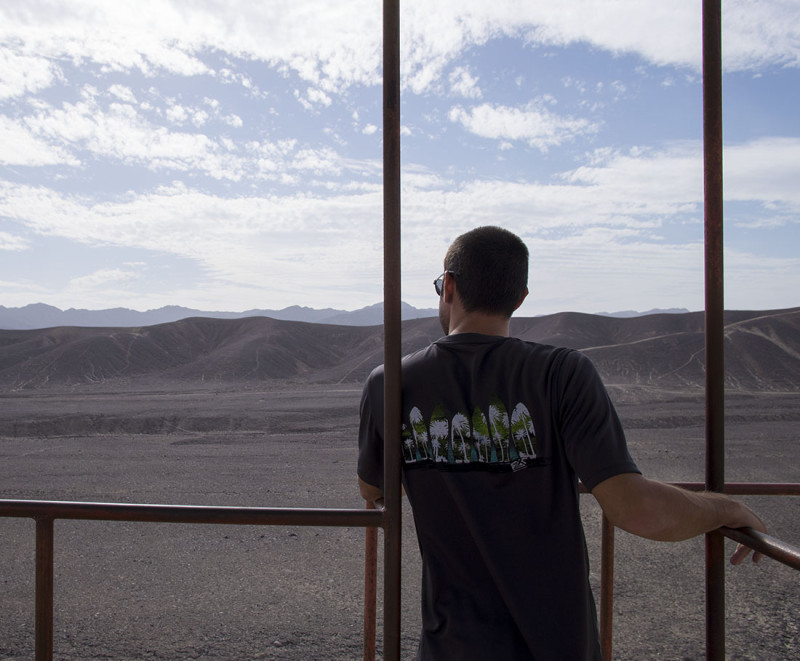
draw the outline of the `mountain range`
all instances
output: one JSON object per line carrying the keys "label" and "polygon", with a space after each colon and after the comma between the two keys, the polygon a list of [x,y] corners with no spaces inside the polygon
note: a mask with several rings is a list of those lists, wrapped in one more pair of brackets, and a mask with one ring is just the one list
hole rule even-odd
{"label": "mountain range", "polygon": [[[126,308],[114,308],[99,310],[78,309],[72,308],[65,310],[41,303],[37,303],[15,308],[0,306],[0,330],[37,329],[64,326],[95,327],[136,327],[162,324],[193,317],[205,317],[221,319],[236,319],[259,316],[288,321],[297,321],[341,325],[369,326],[383,324],[383,303],[378,303],[353,311],[340,310],[331,308],[319,309],[300,306],[291,306],[279,310],[255,309],[242,312],[204,311],[173,305],[145,311],[139,311]],[[401,303],[401,315],[403,320],[438,316],[437,308],[418,309],[406,303]],[[684,309],[652,310],[648,312],[624,311],[612,313],[598,313],[604,316],[621,317],[633,317],[660,312],[685,313],[685,308]]]}
{"label": "mountain range", "polygon": [[[353,311],[340,310],[331,308],[318,309],[294,305],[279,310],[256,309],[239,312],[215,311],[204,311],[173,305],[145,311],[139,311],[126,308],[114,308],[99,310],[78,309],[72,308],[65,310],[42,303],[37,303],[15,308],[0,306],[0,329],[37,329],[64,326],[95,327],[139,327],[167,323],[194,317],[206,317],[220,319],[237,319],[249,317],[268,317],[280,320],[345,325],[377,325],[383,323],[383,304],[379,303]],[[403,302],[401,312],[403,319],[410,319],[437,316],[437,309],[418,309]]]}
{"label": "mountain range", "polygon": [[[283,320],[261,316],[236,319],[194,317],[168,323],[134,327],[86,327],[64,326],[41,329],[0,330],[0,390],[5,391],[98,384],[140,385],[149,387],[160,384],[239,384],[249,387],[292,382],[317,383],[361,383],[372,369],[383,361],[383,326],[351,326]],[[512,335],[522,339],[578,349],[590,356],[608,385],[647,386],[669,389],[700,388],[704,382],[704,316],[702,312],[678,314],[657,314],[628,318],[572,313],[512,319]],[[800,308],[769,311],[727,311],[725,317],[726,386],[741,391],[800,391]],[[422,348],[442,335],[437,318],[417,318],[402,322],[403,353]]]}

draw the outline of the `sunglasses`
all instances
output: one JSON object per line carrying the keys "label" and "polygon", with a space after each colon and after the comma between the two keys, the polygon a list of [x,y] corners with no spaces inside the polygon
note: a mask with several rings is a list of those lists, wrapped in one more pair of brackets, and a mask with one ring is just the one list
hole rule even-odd
{"label": "sunglasses", "polygon": [[458,274],[454,271],[448,270],[443,273],[433,282],[436,293],[441,298],[443,291],[443,284],[445,276],[449,273],[452,277]]}

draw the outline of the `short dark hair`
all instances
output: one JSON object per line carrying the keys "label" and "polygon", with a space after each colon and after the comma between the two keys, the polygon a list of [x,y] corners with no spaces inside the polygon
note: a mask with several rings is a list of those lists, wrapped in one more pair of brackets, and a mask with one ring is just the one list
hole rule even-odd
{"label": "short dark hair", "polygon": [[482,226],[461,235],[454,240],[445,255],[444,268],[453,272],[457,290],[462,303],[467,312],[477,311],[511,317],[524,294],[527,285],[529,252],[525,244],[517,235],[500,227]]}

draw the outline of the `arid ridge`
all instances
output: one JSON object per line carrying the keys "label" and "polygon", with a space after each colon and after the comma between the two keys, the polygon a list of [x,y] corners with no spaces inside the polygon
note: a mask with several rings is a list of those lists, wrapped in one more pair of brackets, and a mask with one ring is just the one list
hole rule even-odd
{"label": "arid ridge", "polygon": [[[308,383],[361,383],[372,368],[382,362],[383,330],[381,326],[357,327],[286,321],[262,317],[238,319],[191,318],[164,324],[134,328],[99,328],[61,327],[33,330],[0,330],[0,389],[5,392],[93,384],[119,385],[272,383],[290,381]],[[523,339],[579,349],[590,357],[610,385],[670,388],[700,388],[704,381],[704,316],[698,312],[682,314],[657,314],[628,319],[576,313],[513,319],[512,334]],[[726,387],[741,391],[796,391],[800,386],[800,308],[769,311],[727,311],[725,318]],[[403,322],[403,352],[420,349],[442,334],[437,319],[427,318]]]}

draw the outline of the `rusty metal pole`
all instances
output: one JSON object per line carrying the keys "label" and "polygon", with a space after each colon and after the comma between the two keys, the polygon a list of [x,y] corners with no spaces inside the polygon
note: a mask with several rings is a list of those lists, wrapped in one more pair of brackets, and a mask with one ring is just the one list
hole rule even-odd
{"label": "rusty metal pole", "polygon": [[399,0],[383,0],[383,88],[384,192],[384,439],[385,446],[384,487],[385,505],[384,520],[384,660],[400,661],[401,547],[401,489],[400,485],[401,419],[401,293],[400,289],[401,267],[401,210],[400,105]]}
{"label": "rusty metal pole", "polygon": [[[705,284],[706,423],[706,488],[710,491],[722,492],[724,488],[724,296],[723,273],[723,172],[721,18],[721,0],[704,0],[702,22],[703,44],[703,113],[704,161]],[[722,661],[725,657],[725,584],[724,537],[715,531],[706,536],[706,657],[708,661]]]}
{"label": "rusty metal pole", "polygon": [[53,517],[36,517],[36,563],[35,629],[35,661],[52,661],[53,655],[53,610],[54,522]]}
{"label": "rusty metal pole", "polygon": [[603,513],[602,518],[601,565],[600,635],[603,659],[611,660],[613,649],[613,616],[614,582],[615,527]]}
{"label": "rusty metal pole", "polygon": [[[376,635],[377,582],[377,527],[366,527],[365,532],[365,570],[364,593],[364,624],[363,661],[375,661]],[[373,502],[367,500],[366,509],[376,509]]]}

